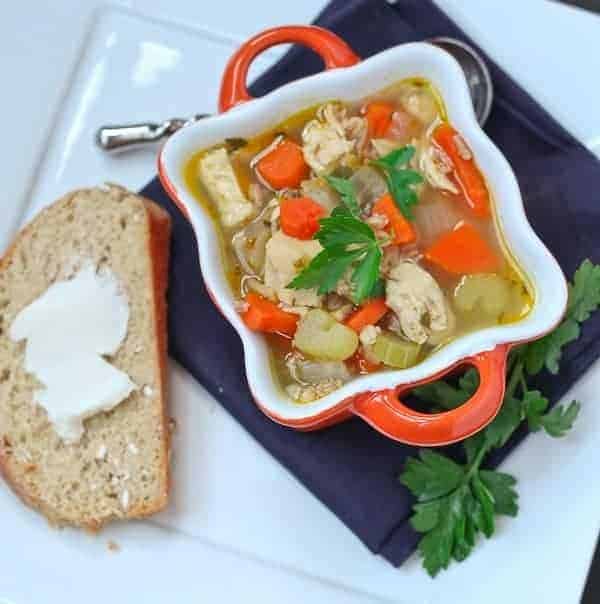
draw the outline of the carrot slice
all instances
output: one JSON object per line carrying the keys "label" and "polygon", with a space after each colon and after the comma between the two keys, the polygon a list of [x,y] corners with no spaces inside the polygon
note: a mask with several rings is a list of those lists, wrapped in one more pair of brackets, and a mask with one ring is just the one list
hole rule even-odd
{"label": "carrot slice", "polygon": [[272,188],[277,190],[287,188],[297,188],[304,179],[308,178],[310,171],[309,165],[305,162],[302,150],[295,142],[286,139],[278,145],[266,155],[259,160],[256,167],[262,176]]}
{"label": "carrot slice", "polygon": [[271,301],[253,292],[249,292],[246,296],[245,300],[249,307],[242,314],[242,318],[247,326],[252,330],[271,333],[276,333],[292,337],[296,331],[297,325],[299,319],[298,315],[284,311]]}
{"label": "carrot slice", "polygon": [[386,193],[376,201],[371,212],[374,214],[384,215],[388,220],[388,230],[392,229],[394,238],[393,243],[400,245],[416,242],[416,233],[412,225],[404,216],[397,206],[391,194]]}
{"label": "carrot slice", "polygon": [[389,103],[380,101],[376,101],[367,104],[364,110],[365,117],[368,125],[368,133],[369,137],[384,137],[392,123],[392,115],[395,109],[393,105]]}
{"label": "carrot slice", "polygon": [[289,236],[304,240],[311,239],[315,233],[319,230],[319,221],[326,213],[325,209],[318,203],[308,197],[300,197],[284,199],[280,204],[280,221],[281,227],[284,233]]}
{"label": "carrot slice", "polygon": [[469,224],[463,224],[457,228],[444,234],[426,250],[424,255],[427,260],[437,265],[452,274],[467,274],[485,272],[492,272],[499,268],[499,259],[497,255],[474,227]]}
{"label": "carrot slice", "polygon": [[369,325],[374,325],[381,320],[388,311],[389,310],[383,298],[374,298],[365,303],[352,314],[345,322],[346,326],[349,327],[358,333],[365,327]]}
{"label": "carrot slice", "polygon": [[457,131],[449,124],[445,122],[436,127],[433,133],[432,138],[447,155],[453,164],[455,176],[464,193],[468,205],[475,216],[482,218],[490,216],[490,195],[485,180],[465,142]]}

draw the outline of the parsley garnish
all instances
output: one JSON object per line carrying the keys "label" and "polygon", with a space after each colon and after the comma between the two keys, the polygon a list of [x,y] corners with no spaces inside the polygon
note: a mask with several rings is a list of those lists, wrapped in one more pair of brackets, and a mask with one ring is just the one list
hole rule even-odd
{"label": "parsley garnish", "polygon": [[[508,474],[480,468],[486,456],[492,450],[504,445],[524,420],[532,431],[543,430],[552,437],[562,437],[571,429],[580,409],[580,402],[572,401],[568,406],[556,405],[548,412],[549,402],[539,390],[529,390],[527,379],[545,369],[556,374],[564,347],[579,336],[581,323],[600,307],[600,266],[585,260],[576,272],[570,290],[568,309],[564,320],[555,330],[538,341],[518,347],[510,354],[507,387],[501,412],[487,428],[462,443],[466,462],[460,465],[439,452],[420,450],[419,457],[408,460],[399,479],[416,498],[411,519],[412,526],[423,535],[418,546],[426,570],[433,577],[453,560],[462,561],[471,553],[479,533],[491,538],[495,530],[495,516],[500,515],[515,516],[518,512],[516,480]],[[417,388],[413,393],[421,400],[434,403],[439,409],[452,409],[464,403],[476,390],[479,379],[476,371],[472,369],[465,373],[456,386],[440,381]]]}
{"label": "parsley garnish", "polygon": [[338,192],[344,205],[355,218],[359,218],[360,214],[360,209],[353,184],[349,179],[331,176],[325,176],[326,181],[334,190]]}
{"label": "parsley garnish", "polygon": [[337,206],[329,217],[320,220],[320,228],[315,237],[324,248],[287,287],[301,289],[317,287],[319,294],[325,294],[334,290],[338,282],[348,270],[352,270],[350,279],[355,303],[359,304],[366,298],[370,296],[378,281],[382,252],[374,232],[368,225],[352,215],[351,210],[344,206]]}
{"label": "parsley garnish", "polygon": [[386,177],[389,190],[396,204],[406,218],[410,220],[414,220],[414,215],[411,208],[418,202],[418,196],[413,187],[424,182],[422,176],[417,172],[406,167],[412,158],[415,152],[415,146],[408,145],[393,151],[371,162],[382,169]]}

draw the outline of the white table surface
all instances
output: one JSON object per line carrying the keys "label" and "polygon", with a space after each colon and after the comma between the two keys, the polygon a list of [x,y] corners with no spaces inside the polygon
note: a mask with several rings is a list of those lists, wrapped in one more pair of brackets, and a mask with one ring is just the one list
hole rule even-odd
{"label": "white table surface", "polygon": [[[3,219],[0,225],[0,249],[5,245],[28,201],[41,156],[77,61],[80,49],[99,2],[95,0],[58,0],[54,2],[21,0],[3,7],[3,35],[0,39],[0,69],[7,83],[0,98],[4,139],[0,172],[4,190]],[[600,18],[540,0],[488,0],[438,0],[461,25],[589,147],[600,150],[600,110],[591,111],[583,120],[579,107],[596,107],[600,89]],[[190,572],[202,567],[202,580],[208,602],[227,592],[225,601],[270,602],[278,591],[288,601],[371,602],[378,589],[366,589],[367,595],[334,581],[328,581],[229,547],[185,536],[181,537],[194,553]],[[556,533],[576,533],[572,548],[590,548],[598,529],[598,521],[592,526],[560,521],[545,508],[570,509],[569,517],[589,514],[589,506],[600,504],[600,489],[589,485],[595,475],[574,477],[569,486],[582,492],[581,500],[536,483],[536,477],[552,465],[557,475],[587,452],[578,446],[592,422],[570,441],[548,453],[547,442],[535,437],[528,453],[530,462],[532,447],[539,452],[539,464],[519,465],[525,454],[521,450],[510,458],[507,468],[520,476],[521,505],[537,505],[539,500],[547,502],[535,527],[521,525],[520,518],[505,525],[497,540],[508,542],[524,559],[543,554],[531,550],[524,536],[534,529],[546,533],[550,521]],[[321,0],[287,3],[265,0],[250,2],[223,0],[215,3],[195,0],[132,0],[119,4],[164,18],[241,39],[262,28],[286,22],[308,22],[322,6]],[[26,601],[45,601],[42,586],[16,584],[18,579],[0,575],[0,596],[19,594]],[[570,568],[555,591],[557,603],[576,601],[584,568]],[[600,385],[597,369],[576,387],[581,398],[591,402]],[[525,574],[517,570],[519,563],[513,559],[500,574],[503,581],[522,581]],[[148,528],[139,525],[139,546],[143,548]],[[236,580],[223,589],[224,577],[236,575]],[[175,380],[190,379],[182,372],[176,372]],[[23,534],[25,544],[37,533]],[[527,593],[532,598],[539,591],[530,587]],[[142,181],[124,183],[132,187],[142,185]],[[510,19],[515,13],[521,15],[519,20]],[[510,28],[510,44],[505,34]]]}

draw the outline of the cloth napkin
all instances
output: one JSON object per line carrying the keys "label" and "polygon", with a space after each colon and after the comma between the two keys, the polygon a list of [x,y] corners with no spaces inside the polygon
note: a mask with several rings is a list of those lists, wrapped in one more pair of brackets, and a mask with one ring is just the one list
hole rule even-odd
{"label": "cloth napkin", "polygon": [[[285,466],[360,538],[371,550],[398,566],[412,553],[419,538],[408,523],[413,498],[396,479],[407,458],[416,454],[415,448],[390,441],[357,418],[319,432],[302,433],[277,425],[263,415],[254,404],[245,379],[242,346],[236,333],[213,306],[206,292],[199,269],[195,239],[190,226],[169,199],[156,178],[142,190],[142,194],[157,201],[171,213],[174,224],[169,292],[169,351],[277,460]],[[600,241],[597,235],[600,222],[600,205],[594,197],[600,189],[600,163],[554,120],[489,58],[495,89],[495,102],[486,130],[507,157],[517,174],[531,223],[559,261],[566,274],[570,277],[583,258],[600,261]],[[381,0],[333,0],[316,21],[337,33],[363,58],[394,45],[441,35],[458,37],[473,43],[430,0],[401,0],[393,5]],[[581,338],[567,350],[559,376],[542,375],[543,390],[555,403],[600,354],[600,315],[587,322]],[[259,96],[287,82],[322,70],[320,59],[310,51],[295,47],[252,86],[252,93]],[[490,460],[496,466],[527,434],[523,429]]]}

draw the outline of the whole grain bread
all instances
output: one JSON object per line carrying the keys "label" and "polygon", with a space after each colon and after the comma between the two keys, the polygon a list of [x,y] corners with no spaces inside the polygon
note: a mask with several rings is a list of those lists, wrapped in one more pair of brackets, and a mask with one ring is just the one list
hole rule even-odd
{"label": "whole grain bread", "polygon": [[[167,505],[169,480],[169,432],[166,403],[166,293],[170,219],[167,213],[154,204],[117,186],[111,185],[104,188],[78,190],[67,195],[43,211],[21,232],[0,262],[0,471],[10,486],[26,503],[42,512],[55,525],[72,525],[96,531],[109,520],[139,518],[159,511]],[[41,386],[34,376],[25,372],[23,366],[25,342],[13,343],[8,334],[10,325],[19,311],[41,295],[52,283],[70,278],[81,268],[90,264],[110,269],[127,295],[130,311],[127,335],[118,352],[107,360],[130,376],[139,388],[110,412],[96,415],[85,421],[86,432],[79,443],[67,444],[60,439],[47,418],[45,410],[33,402],[33,391]]]}

